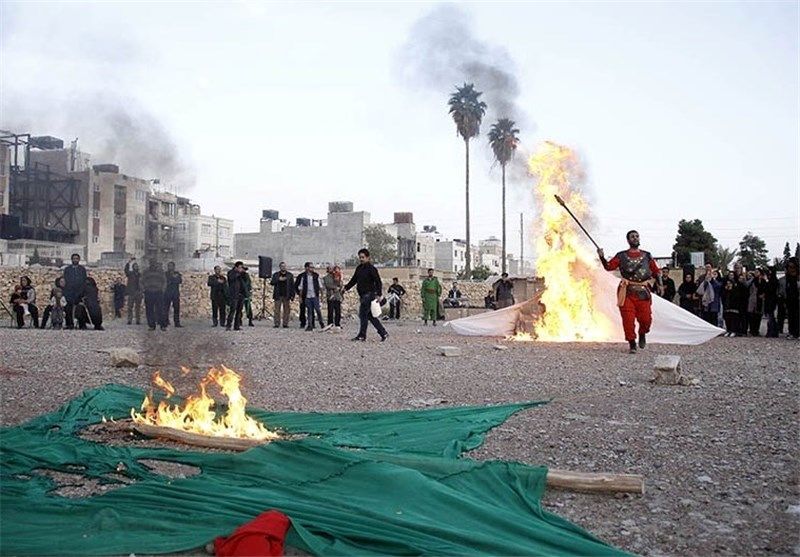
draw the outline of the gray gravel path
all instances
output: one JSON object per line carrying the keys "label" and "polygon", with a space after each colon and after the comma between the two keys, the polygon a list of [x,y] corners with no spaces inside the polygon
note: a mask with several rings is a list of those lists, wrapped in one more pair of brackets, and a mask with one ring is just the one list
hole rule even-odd
{"label": "gray gravel path", "polygon": [[[717,339],[699,347],[653,346],[634,356],[626,354],[622,345],[507,343],[508,351],[493,350],[496,340],[457,337],[445,327],[425,328],[414,322],[389,325],[390,340],[382,345],[371,330],[368,343],[349,343],[356,326],[350,321],[342,333],[308,333],[297,329],[277,330],[264,322],[238,333],[212,329],[204,322],[188,322],[184,329],[150,333],[112,321],[105,331],[49,331],[0,329],[0,424],[12,425],[54,409],[86,388],[113,382],[147,387],[151,372],[159,367],[178,378],[177,364],[193,366],[193,375],[175,382],[186,387],[204,372],[205,365],[223,362],[246,375],[244,392],[252,405],[277,410],[325,411],[396,409],[441,404],[477,404],[555,398],[552,404],[516,415],[489,435],[485,445],[470,455],[476,458],[501,458],[576,470],[638,473],[646,476],[647,493],[639,498],[547,492],[543,504],[610,542],[635,553],[652,555],[721,554],[733,555],[800,554],[800,499],[798,355],[800,344],[784,339]],[[701,380],[697,387],[657,387],[648,383],[655,354],[679,354],[685,371]],[[145,365],[137,369],[112,369],[101,349],[129,345],[146,353]],[[435,347],[445,344],[463,347],[462,358],[438,357]]]}

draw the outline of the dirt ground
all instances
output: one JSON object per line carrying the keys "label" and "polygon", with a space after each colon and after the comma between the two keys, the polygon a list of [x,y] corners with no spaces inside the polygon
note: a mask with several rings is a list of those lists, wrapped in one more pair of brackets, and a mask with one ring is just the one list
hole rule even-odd
{"label": "dirt ground", "polygon": [[[654,345],[635,355],[628,355],[622,344],[555,344],[521,343],[455,336],[447,327],[423,327],[417,322],[391,323],[389,341],[381,344],[372,330],[366,343],[349,342],[356,329],[352,320],[341,333],[312,333],[295,329],[275,329],[265,322],[237,333],[214,329],[204,322],[188,322],[183,329],[151,332],[112,320],[105,331],[52,331],[0,329],[0,424],[13,425],[54,409],[87,388],[113,382],[146,387],[155,368],[179,378],[177,365],[192,365],[196,379],[208,365],[224,363],[245,375],[244,393],[252,405],[275,410],[325,411],[398,409],[416,407],[553,399],[548,405],[517,414],[488,435],[486,444],[468,456],[480,459],[507,459],[578,471],[601,471],[642,474],[647,480],[644,496],[587,495],[548,490],[543,504],[620,548],[643,555],[752,555],[768,553],[800,555],[800,443],[798,373],[799,343],[785,339],[719,338],[697,347]],[[648,381],[657,354],[680,354],[684,371],[700,380],[694,387],[655,386]],[[110,367],[104,348],[130,346],[144,353],[145,364],[137,369]],[[461,357],[445,358],[436,352],[441,344],[461,347]],[[493,349],[499,343],[508,350]]]}

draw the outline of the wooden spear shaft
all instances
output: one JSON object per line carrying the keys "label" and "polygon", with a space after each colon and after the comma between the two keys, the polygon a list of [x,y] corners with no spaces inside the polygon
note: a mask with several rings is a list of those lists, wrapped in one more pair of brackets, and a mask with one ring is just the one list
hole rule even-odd
{"label": "wooden spear shaft", "polygon": [[557,201],[569,214],[575,221],[581,229],[595,246],[598,250],[600,247],[595,241],[589,233],[580,222],[567,206],[563,200],[556,194],[554,196]]}

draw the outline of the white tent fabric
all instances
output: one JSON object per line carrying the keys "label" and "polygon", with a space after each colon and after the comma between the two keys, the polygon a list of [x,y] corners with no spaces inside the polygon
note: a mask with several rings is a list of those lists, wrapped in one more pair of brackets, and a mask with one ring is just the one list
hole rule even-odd
{"label": "white tent fabric", "polygon": [[[654,295],[652,308],[653,322],[648,338],[649,343],[696,345],[704,343],[725,331],[713,326],[677,305]],[[514,334],[519,310],[524,302],[500,310],[488,312],[455,320],[447,324],[458,334],[470,336],[491,336],[506,337]],[[609,273],[600,272],[593,287],[597,308],[609,318],[613,326],[608,342],[619,342],[624,340],[621,318],[616,303],[616,288],[620,280]]]}

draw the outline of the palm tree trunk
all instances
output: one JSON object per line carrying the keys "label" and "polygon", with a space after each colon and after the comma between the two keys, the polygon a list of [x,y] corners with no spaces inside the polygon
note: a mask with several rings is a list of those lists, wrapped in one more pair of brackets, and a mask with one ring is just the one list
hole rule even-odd
{"label": "palm tree trunk", "polygon": [[506,179],[505,181],[506,173],[506,168],[505,164],[502,164],[502,239],[502,266],[501,264],[502,273],[506,273],[506,261],[507,259],[506,242]]}
{"label": "palm tree trunk", "polygon": [[471,261],[471,246],[470,223],[469,183],[469,140],[465,138],[466,160],[466,180],[465,184],[466,198],[466,251],[465,255],[466,259],[465,266],[465,274],[467,278],[470,278],[471,268],[472,268]]}

